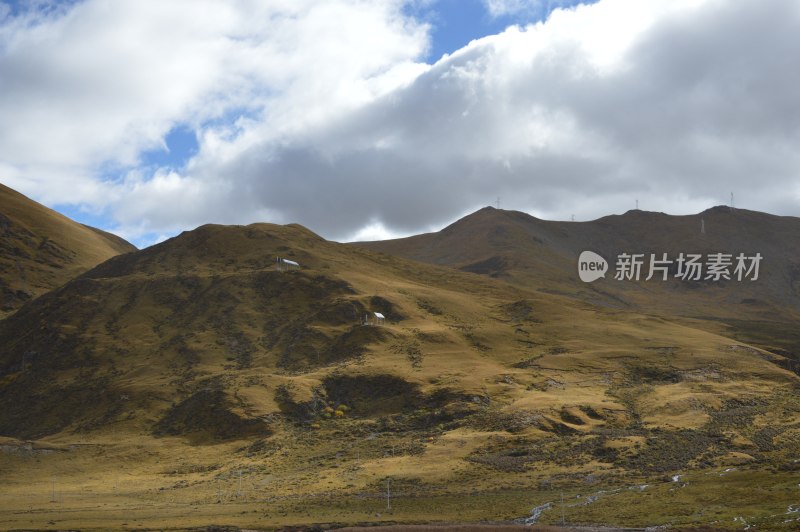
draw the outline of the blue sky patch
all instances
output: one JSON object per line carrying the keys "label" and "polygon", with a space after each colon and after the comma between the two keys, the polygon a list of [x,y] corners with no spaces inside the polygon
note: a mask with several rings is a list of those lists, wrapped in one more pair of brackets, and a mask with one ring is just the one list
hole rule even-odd
{"label": "blue sky patch", "polygon": [[197,153],[199,147],[196,134],[194,130],[183,124],[172,129],[165,137],[166,149],[161,148],[144,152],[141,156],[141,161],[144,166],[168,167],[174,169],[182,168],[189,159]]}
{"label": "blue sky patch", "polygon": [[493,17],[482,0],[439,0],[424,7],[409,7],[407,13],[431,25],[431,48],[425,60],[430,63],[436,62],[445,54],[450,54],[466,46],[470,41],[502,32],[511,25],[525,25],[545,20],[554,9],[571,7],[581,4],[591,4],[597,0],[530,1],[531,7],[517,13]]}

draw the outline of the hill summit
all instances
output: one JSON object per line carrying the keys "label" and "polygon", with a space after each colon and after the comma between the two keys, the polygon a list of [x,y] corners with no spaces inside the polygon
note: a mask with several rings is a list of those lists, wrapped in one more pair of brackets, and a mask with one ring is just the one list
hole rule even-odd
{"label": "hill summit", "polygon": [[[800,267],[800,218],[774,215],[718,205],[695,215],[678,216],[635,210],[586,222],[545,221],[521,212],[484,208],[455,222],[438,232],[387,241],[353,243],[358,247],[492,277],[520,287],[559,294],[604,307],[637,311],[669,318],[704,319],[710,329],[721,323],[734,336],[786,354],[800,362]],[[727,263],[726,274],[716,279],[705,271],[699,277],[678,278],[681,257],[697,256],[704,267],[719,253]],[[578,275],[578,257],[585,250],[595,252],[609,261],[609,274],[593,283],[582,282]],[[621,257],[636,255],[642,263],[637,278],[615,278],[615,269]],[[734,271],[738,255],[748,258],[759,257],[758,277],[738,279]],[[664,271],[656,270],[649,280],[649,263],[666,259]]]}
{"label": "hill summit", "polygon": [[62,284],[113,256],[134,251],[135,247],[122,239],[109,233],[80,224],[35,202],[0,183],[0,317],[13,312],[27,301]]}

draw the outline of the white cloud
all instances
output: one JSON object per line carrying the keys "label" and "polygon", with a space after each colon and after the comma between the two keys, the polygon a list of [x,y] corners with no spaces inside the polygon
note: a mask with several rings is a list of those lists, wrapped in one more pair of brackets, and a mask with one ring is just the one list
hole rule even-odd
{"label": "white cloud", "polygon": [[[86,2],[60,18],[5,24],[0,32],[0,87],[9,97],[0,98],[0,178],[37,191],[39,197],[106,205],[126,235],[165,234],[207,222],[300,222],[332,239],[371,238],[423,230],[502,197],[503,206],[554,218],[582,220],[632,208],[636,197],[643,208],[685,214],[725,201],[734,190],[741,206],[797,215],[797,197],[791,195],[800,167],[800,113],[795,94],[800,78],[794,58],[800,56],[800,6],[793,0],[608,0],[554,12],[546,21],[480,39],[431,66],[417,63],[428,45],[427,27],[403,16],[403,2],[332,1],[204,2]],[[167,130],[183,122],[198,130],[199,152],[183,169],[134,168],[142,149],[162,143]],[[493,2],[495,13],[539,5],[534,2]],[[109,183],[98,180],[99,171],[117,166],[125,176]]]}
{"label": "white cloud", "polygon": [[402,236],[390,230],[380,222],[375,221],[370,223],[359,230],[353,235],[353,240],[358,241],[375,241],[393,239]]}
{"label": "white cloud", "polygon": [[[76,192],[75,181],[83,188],[104,189],[97,176],[106,170],[136,166],[143,151],[163,147],[165,135],[176,125],[187,124],[199,130],[205,144],[200,159],[233,154],[248,142],[264,142],[302,133],[402,84],[415,75],[414,61],[427,47],[427,27],[403,16],[399,0],[376,3],[364,0],[218,1],[213,0],[135,1],[88,0],[68,9],[40,12],[31,10],[16,18],[6,17],[0,28],[0,117],[0,162],[16,171],[4,171],[0,178],[50,203],[104,201],[89,191]],[[143,185],[118,184],[118,194],[137,193]],[[242,116],[238,126],[232,126],[224,119],[232,114]],[[155,193],[152,208],[160,209]],[[152,187],[163,181],[157,174]]]}
{"label": "white cloud", "polygon": [[798,28],[795,4],[787,1],[742,2],[735,8],[720,2],[617,0],[562,12],[543,23],[481,39],[422,73],[414,82],[284,145],[260,144],[216,169],[219,173],[243,176],[263,202],[332,236],[351,234],[374,219],[397,231],[414,231],[431,222],[446,222],[469,206],[485,205],[501,194],[507,206],[563,218],[577,210],[581,219],[633,207],[636,195],[649,209],[682,212],[724,202],[730,188],[748,195],[753,207],[776,211],[787,210],[780,187],[797,172],[799,157],[792,152],[798,134],[798,112],[782,88],[795,86],[796,73],[787,63],[800,46],[790,38]]}

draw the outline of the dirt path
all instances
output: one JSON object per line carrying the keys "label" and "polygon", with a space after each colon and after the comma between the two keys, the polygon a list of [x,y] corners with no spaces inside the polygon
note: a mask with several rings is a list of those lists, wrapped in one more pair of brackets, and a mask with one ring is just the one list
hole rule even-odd
{"label": "dirt path", "polygon": [[[644,532],[648,529],[640,528],[621,528],[582,526],[584,527],[561,527],[541,525],[526,526],[522,525],[492,524],[455,524],[451,525],[394,525],[374,527],[348,527],[336,529],[336,532],[487,532],[496,530],[502,532]],[[671,532],[723,532],[722,530],[706,527],[687,529],[666,529]]]}
{"label": "dirt path", "polygon": [[462,525],[395,525],[376,527],[348,527],[339,529],[335,532],[454,532],[487,532],[496,530],[503,532],[641,532],[646,529],[594,527],[569,527],[565,528],[541,525],[526,526],[522,525],[487,524],[464,524]]}

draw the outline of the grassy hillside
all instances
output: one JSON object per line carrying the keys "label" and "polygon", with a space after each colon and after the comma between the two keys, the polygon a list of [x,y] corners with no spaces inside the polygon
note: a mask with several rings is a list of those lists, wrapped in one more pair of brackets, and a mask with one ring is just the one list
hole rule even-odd
{"label": "grassy hillside", "polygon": [[[683,318],[690,324],[731,336],[786,356],[794,370],[800,370],[800,246],[800,219],[719,206],[695,215],[672,216],[661,213],[633,211],[588,222],[559,222],[540,220],[521,212],[505,211],[487,207],[458,221],[438,232],[389,241],[354,243],[358,247],[488,276],[525,288],[563,295],[600,306],[662,316],[672,320]],[[654,254],[660,258],[665,252],[672,261],[681,253],[706,255],[717,253],[762,255],[758,280],[683,280],[674,278],[678,264],[671,264],[667,282],[658,277],[647,281],[647,259],[638,282],[614,279],[616,258],[622,253]],[[609,271],[603,279],[584,284],[578,277],[578,257],[583,250],[594,251],[609,260]]]}
{"label": "grassy hillside", "polygon": [[[768,317],[789,314],[796,318],[800,304],[800,219],[716,206],[697,215],[672,216],[661,213],[633,211],[588,222],[560,222],[540,220],[521,212],[499,210],[487,207],[454,223],[439,232],[386,241],[354,243],[360,247],[434,264],[444,265],[505,280],[518,285],[552,290],[595,300],[599,303],[622,305],[644,311],[683,315],[697,313],[720,316],[741,304],[746,308],[734,312]],[[685,281],[672,278],[678,265],[671,265],[669,281],[644,280],[647,274],[646,267],[639,283],[614,280],[614,260],[622,252],[662,255],[674,259],[681,253],[730,253],[761,254],[763,258],[758,281]],[[608,276],[590,284],[582,283],[577,276],[577,257],[583,249],[598,252],[611,262]]]}
{"label": "grassy hillside", "polygon": [[[631,311],[601,307],[445,267],[424,264],[323,240],[302,227],[260,224],[243,227],[204,226],[146,250],[115,257],[27,305],[0,324],[0,436],[0,466],[5,484],[0,500],[0,528],[59,528],[192,527],[217,523],[251,528],[326,522],[500,521],[529,516],[534,506],[544,506],[540,522],[602,523],[634,526],[697,523],[736,526],[735,517],[777,528],[793,516],[800,435],[800,378],[780,366],[783,358],[703,327]],[[276,256],[299,262],[297,271],[277,271]],[[386,325],[363,324],[374,311],[386,315]]]}
{"label": "grassy hillside", "polygon": [[10,314],[27,301],[60,285],[115,255],[134,251],[135,247],[114,235],[79,224],[51,210],[0,184],[0,318]]}

